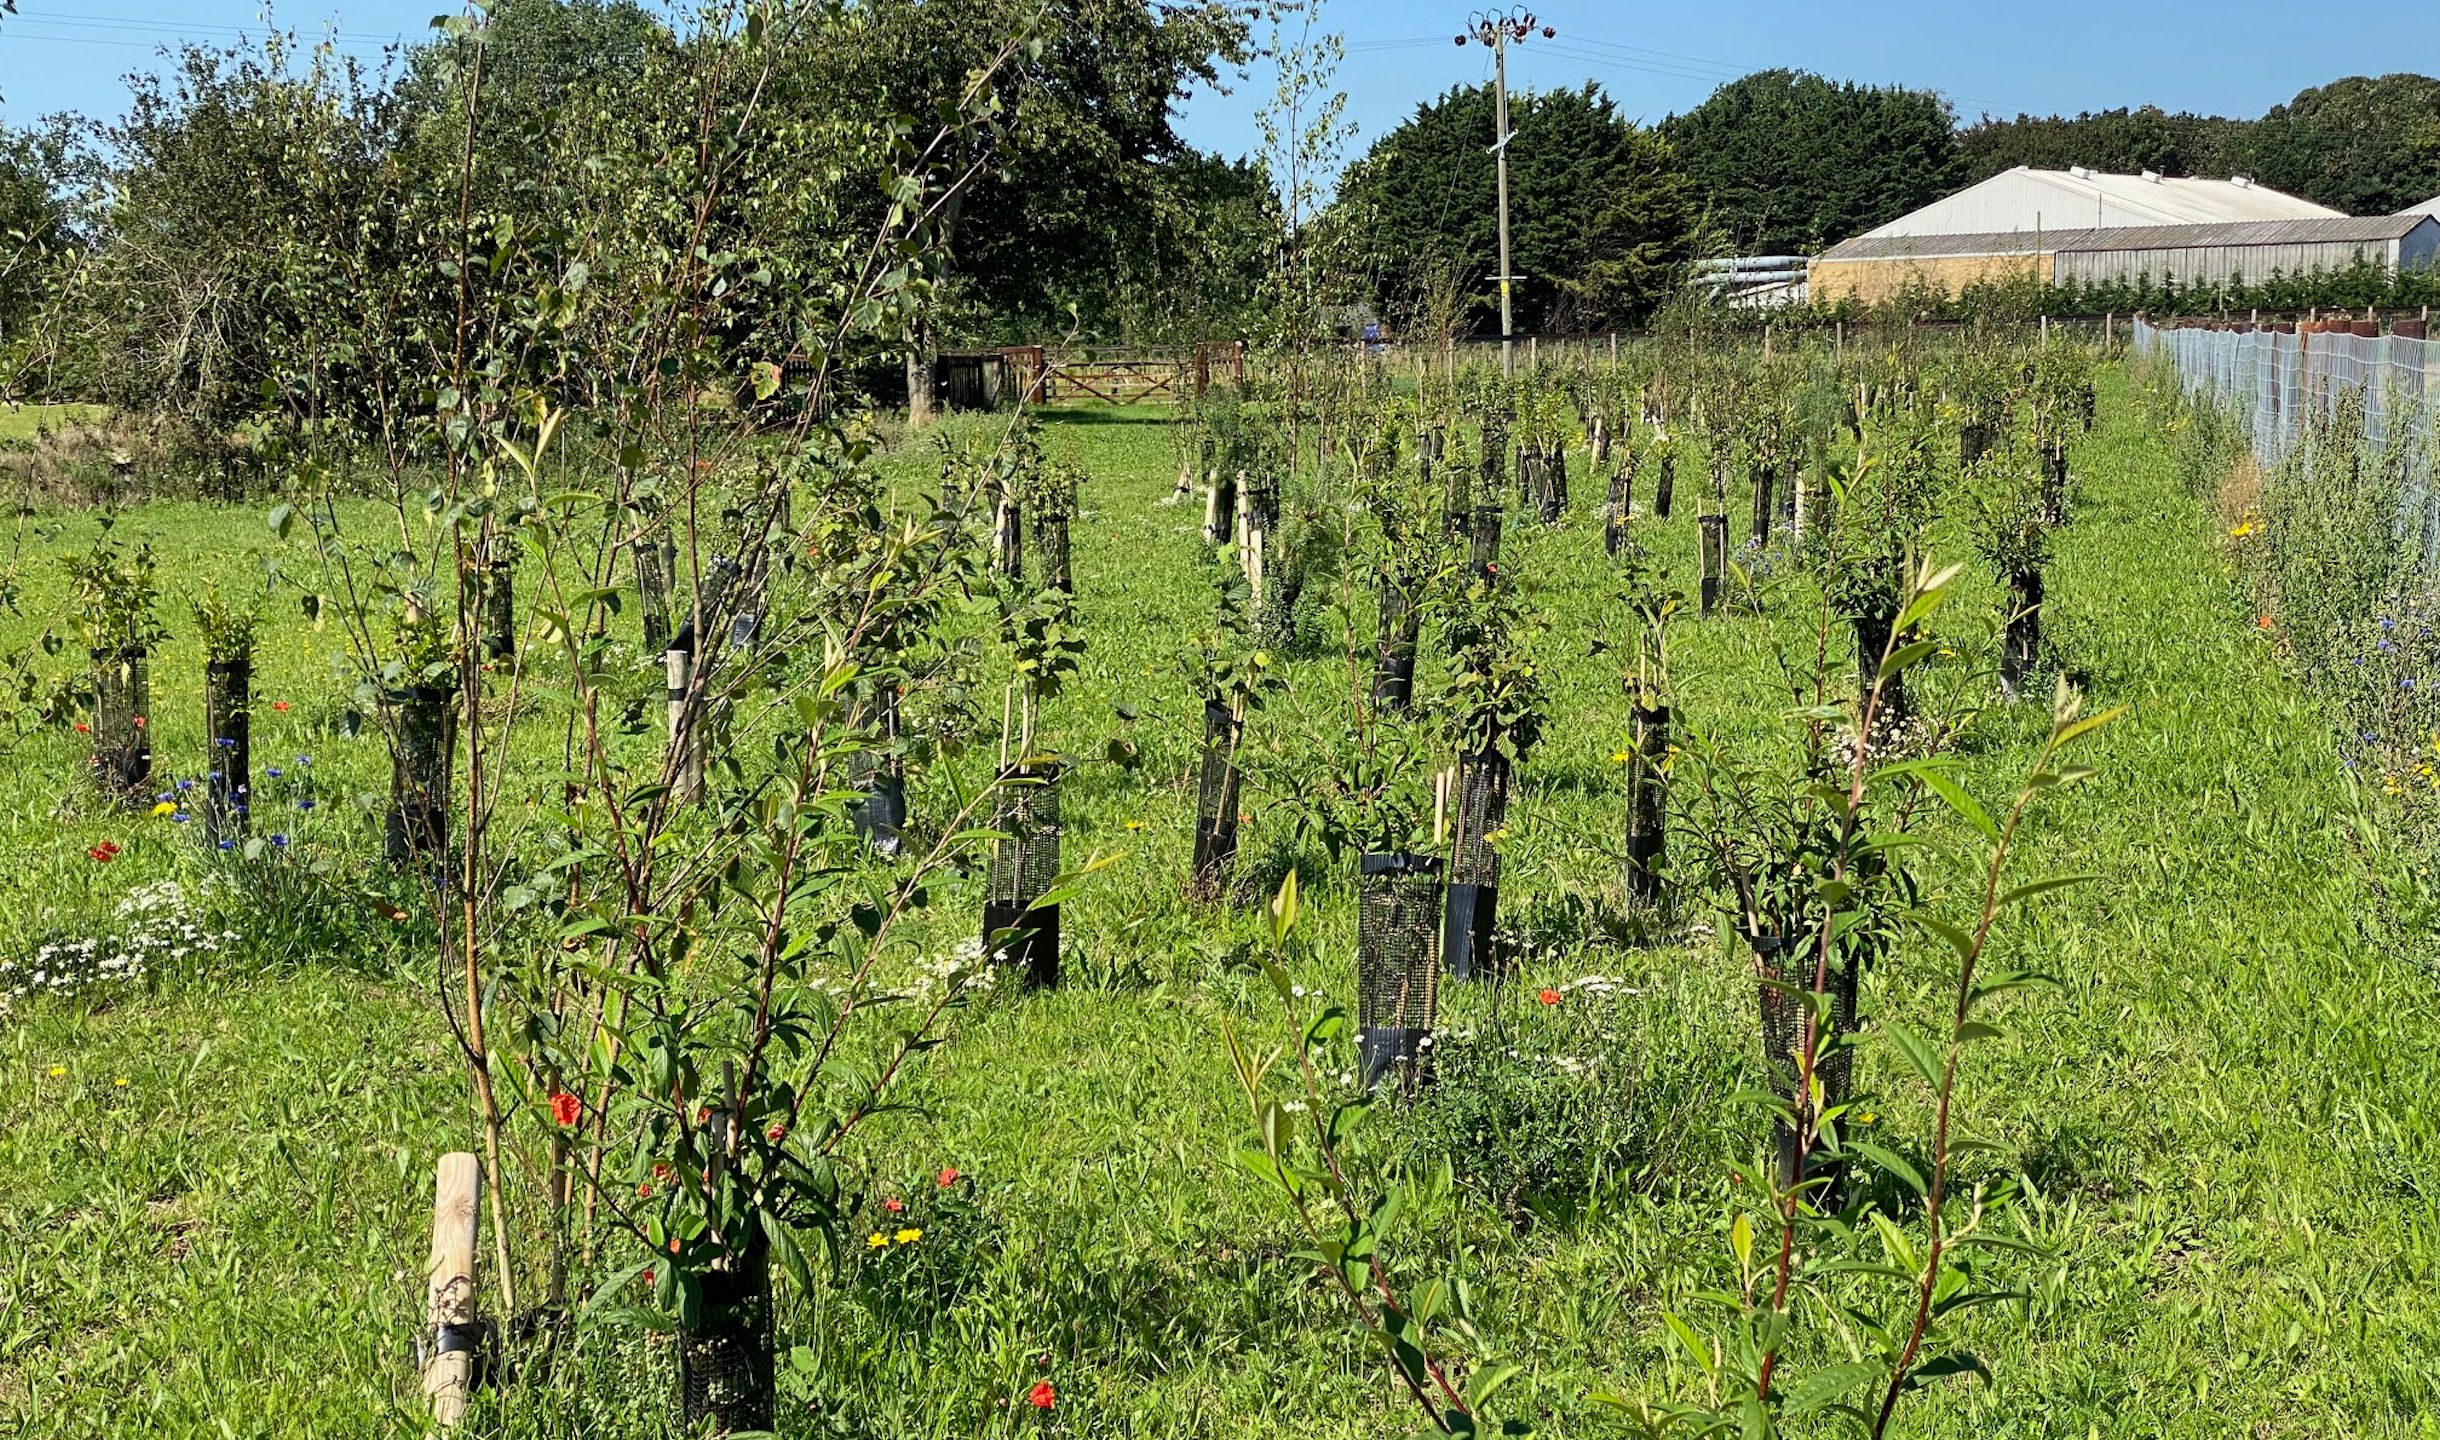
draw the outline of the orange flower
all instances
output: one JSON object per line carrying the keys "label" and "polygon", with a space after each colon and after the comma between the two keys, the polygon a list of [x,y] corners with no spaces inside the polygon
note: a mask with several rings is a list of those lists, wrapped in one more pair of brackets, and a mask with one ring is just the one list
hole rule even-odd
{"label": "orange flower", "polygon": [[561,1092],[549,1096],[550,1111],[554,1122],[563,1127],[575,1125],[581,1117],[582,1109],[581,1100],[571,1093]]}
{"label": "orange flower", "polygon": [[954,1167],[942,1169],[939,1174],[937,1182],[939,1187],[944,1189],[953,1185],[960,1176],[960,1172]]}
{"label": "orange flower", "polygon": [[2258,623],[2259,628],[2266,631],[2270,630],[2274,628],[2274,624],[2271,618],[2266,615],[2259,618]]}
{"label": "orange flower", "polygon": [[1545,1006],[1555,1006],[1561,1002],[1562,996],[1559,991],[1549,988],[1545,988],[1539,991],[1539,1002]]}
{"label": "orange flower", "polygon": [[1057,1397],[1055,1387],[1047,1380],[1037,1381],[1028,1393],[1027,1403],[1037,1409],[1048,1410],[1055,1406]]}

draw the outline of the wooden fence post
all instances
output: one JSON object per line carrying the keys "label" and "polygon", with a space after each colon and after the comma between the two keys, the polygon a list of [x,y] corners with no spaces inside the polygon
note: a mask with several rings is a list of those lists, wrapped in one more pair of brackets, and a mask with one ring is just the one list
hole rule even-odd
{"label": "wooden fence post", "polygon": [[430,1400],[435,1420],[444,1427],[455,1427],[464,1416],[474,1378],[479,1342],[478,1214],[483,1178],[478,1158],[472,1153],[454,1152],[441,1156],[437,1170],[428,1276],[427,1321],[432,1331],[422,1373],[422,1390]]}

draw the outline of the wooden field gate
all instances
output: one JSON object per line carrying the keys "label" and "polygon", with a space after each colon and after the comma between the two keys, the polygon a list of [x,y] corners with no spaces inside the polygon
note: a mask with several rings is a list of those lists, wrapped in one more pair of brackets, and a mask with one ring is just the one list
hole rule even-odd
{"label": "wooden field gate", "polygon": [[1063,401],[1110,404],[1180,404],[1201,399],[1215,379],[1241,385],[1244,375],[1245,345],[1233,340],[1165,348],[1007,346],[999,352],[1027,403],[1040,405]]}

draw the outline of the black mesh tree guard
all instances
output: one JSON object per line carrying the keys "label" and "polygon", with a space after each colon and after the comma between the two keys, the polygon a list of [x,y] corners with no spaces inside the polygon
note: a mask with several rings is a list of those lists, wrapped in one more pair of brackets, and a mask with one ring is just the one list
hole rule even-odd
{"label": "black mesh tree guard", "polygon": [[1656,906],[1662,900],[1666,845],[1666,765],[1670,727],[1670,710],[1667,706],[1639,704],[1632,710],[1627,831],[1627,890],[1630,900],[1642,907]]}
{"label": "black mesh tree guard", "polygon": [[1676,458],[1673,454],[1665,454],[1660,457],[1654,499],[1654,514],[1657,519],[1664,521],[1670,518],[1673,500]]}
{"label": "black mesh tree guard", "polygon": [[1630,530],[1635,459],[1632,454],[1611,478],[1605,507],[1604,540],[1605,552],[1614,559],[1627,549]]}
{"label": "black mesh tree guard", "polygon": [[640,537],[632,544],[642,628],[642,647],[645,654],[661,654],[668,648],[672,635],[671,604],[671,578],[675,568],[674,545],[664,540]]}
{"label": "black mesh tree guard", "polygon": [[1038,906],[1035,900],[1051,891],[1061,866],[1060,762],[1044,761],[1011,768],[997,790],[992,827],[1003,837],[994,842],[983,919],[984,941],[993,963],[1021,966],[1028,989],[1045,989],[1057,986],[1060,968],[1060,918],[1058,905]]}
{"label": "black mesh tree guard", "polygon": [[208,661],[206,668],[206,784],[205,825],[208,840],[215,845],[240,839],[246,833],[250,791],[250,659]]}
{"label": "black mesh tree guard", "polygon": [[1719,608],[1727,566],[1727,537],[1728,517],[1723,513],[1711,513],[1698,516],[1698,540],[1700,567],[1699,590],[1699,615],[1713,615]]}
{"label": "black mesh tree guard", "polygon": [[885,680],[872,698],[872,737],[888,748],[858,751],[850,758],[850,782],[862,790],[862,797],[851,803],[851,819],[857,833],[874,853],[894,859],[902,852],[907,815],[904,761],[893,749],[899,737],[899,692],[895,682]]}
{"label": "black mesh tree guard", "polygon": [[483,570],[483,623],[482,650],[486,659],[496,661],[513,658],[516,646],[516,630],[513,559],[502,556],[489,559]]}
{"label": "black mesh tree guard", "polygon": [[1499,499],[1507,482],[1508,470],[1508,422],[1506,416],[1495,413],[1485,417],[1482,428],[1482,446],[1480,458],[1480,476],[1484,490],[1493,499]]}
{"label": "black mesh tree guard", "polygon": [[1033,538],[1040,581],[1043,586],[1072,594],[1073,590],[1070,556],[1070,518],[1063,512],[1044,511],[1035,518]]}
{"label": "black mesh tree guard", "polygon": [[2090,379],[2083,382],[2077,394],[2077,407],[2083,430],[2088,433],[2094,428],[2097,411],[2097,388]]}
{"label": "black mesh tree guard", "polygon": [[1501,861],[1494,839],[1504,825],[1512,772],[1508,759],[1493,748],[1463,758],[1456,777],[1457,793],[1452,798],[1455,819],[1442,942],[1442,960],[1449,975],[1460,982],[1501,976],[1495,940],[1496,907]]}
{"label": "black mesh tree guard", "polygon": [[1382,709],[1403,714],[1410,708],[1422,616],[1421,609],[1403,575],[1383,575],[1379,590],[1379,625],[1372,699]]}
{"label": "black mesh tree guard", "polygon": [[1244,728],[1229,705],[1215,698],[1206,701],[1201,771],[1197,791],[1196,827],[1188,896],[1197,903],[1208,903],[1223,897],[1231,877],[1238,839],[1240,775],[1234,761]]}
{"label": "black mesh tree guard", "polygon": [[1501,539],[1502,511],[1498,503],[1486,503],[1475,507],[1471,526],[1469,564],[1472,575],[1477,579],[1489,580],[1495,573]]}
{"label": "black mesh tree guard", "polygon": [[1365,854],[1359,862],[1359,927],[1357,965],[1357,1023],[1362,1085],[1369,1092],[1394,1070],[1401,1093],[1413,1093],[1429,1075],[1429,1039],[1436,1021],[1439,974],[1438,944],[1443,916],[1440,858],[1408,854]]}
{"label": "black mesh tree guard", "polygon": [[2064,521],[2069,474],[2067,446],[2062,442],[2053,442],[2043,446],[2042,458],[2041,501],[2045,522],[2056,525]]}
{"label": "black mesh tree guard", "polygon": [[1750,543],[1754,549],[1761,550],[1768,545],[1773,514],[1773,501],[1776,476],[1773,466],[1758,463],[1749,469],[1753,491]]}
{"label": "black mesh tree guard", "polygon": [[149,734],[149,674],[147,650],[139,647],[110,652],[92,651],[95,685],[92,769],[102,789],[130,802],[146,798],[152,768]]}
{"label": "black mesh tree guard", "polygon": [[994,521],[994,563],[998,574],[1014,579],[1022,579],[1024,569],[1023,506],[1015,494],[1004,494],[998,499]]}
{"label": "black mesh tree guard", "polygon": [[[1812,991],[1818,962],[1817,937],[1810,932],[1794,937],[1766,934],[1745,936],[1756,956],[1762,1043],[1773,1090],[1788,1108],[1803,1117],[1810,1100],[1800,1084],[1810,1011],[1804,992]],[[1839,1177],[1811,1163],[1824,1146],[1817,1133],[1800,1159],[1795,1130],[1782,1119],[1773,1120],[1778,1185],[1785,1190],[1813,1173],[1826,1173],[1830,1182],[1811,1198],[1825,1207]],[[1823,978],[1830,1000],[1830,1034],[1816,1040],[1849,1037],[1855,1030],[1860,968],[1852,954],[1834,954]],[[1824,1047],[1816,1071],[1826,1111],[1844,1105],[1851,1092],[1853,1049],[1843,1044]]]}
{"label": "black mesh tree guard", "polygon": [[[1894,603],[1875,606],[1856,613],[1853,622],[1858,648],[1859,701],[1871,695],[1883,658],[1891,652],[1892,633],[1897,619]],[[1910,713],[1904,673],[1892,674],[1881,686],[1880,698],[1872,720],[1872,730],[1879,732],[1904,723]]]}
{"label": "black mesh tree guard", "polygon": [[451,690],[440,686],[418,686],[385,692],[393,730],[393,771],[390,808],[385,823],[385,856],[392,865],[442,853],[448,842],[448,809],[456,714]]}
{"label": "black mesh tree guard", "polygon": [[1540,517],[1544,525],[1556,525],[1563,519],[1568,499],[1564,448],[1554,443],[1545,449],[1540,459],[1539,493]]}
{"label": "black mesh tree guard", "polygon": [[1442,468],[1442,494],[1444,519],[1450,535],[1463,535],[1472,509],[1472,474],[1463,463],[1449,463]]}
{"label": "black mesh tree guard", "polygon": [[2040,569],[2009,576],[2010,610],[2004,633],[1999,673],[2002,690],[2013,699],[2021,683],[2035,670],[2039,655],[2041,609],[2045,596],[2044,576]]}
{"label": "black mesh tree guard", "polygon": [[1960,470],[1970,469],[1978,463],[1991,448],[1993,432],[1991,426],[1978,422],[1970,422],[1960,426]]}
{"label": "black mesh tree guard", "polygon": [[1218,545],[1228,543],[1233,537],[1237,504],[1238,478],[1234,472],[1213,470],[1203,536],[1207,544]]}
{"label": "black mesh tree guard", "polygon": [[689,1429],[709,1423],[712,1434],[772,1430],[777,1415],[773,1293],[768,1260],[768,1241],[758,1227],[742,1253],[728,1258],[702,1276],[698,1319],[691,1325],[681,1322],[678,1342],[682,1415]]}

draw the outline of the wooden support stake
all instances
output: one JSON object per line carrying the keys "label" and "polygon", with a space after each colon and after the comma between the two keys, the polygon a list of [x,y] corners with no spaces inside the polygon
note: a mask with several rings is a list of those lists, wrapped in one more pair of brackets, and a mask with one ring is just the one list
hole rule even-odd
{"label": "wooden support stake", "polygon": [[422,1371],[422,1389],[431,1402],[434,1418],[442,1427],[455,1427],[464,1416],[474,1376],[475,1350],[455,1344],[443,1347],[444,1327],[473,1327],[479,1314],[478,1234],[482,1171],[476,1154],[453,1151],[438,1162],[428,1272],[427,1322],[432,1329],[432,1343]]}

